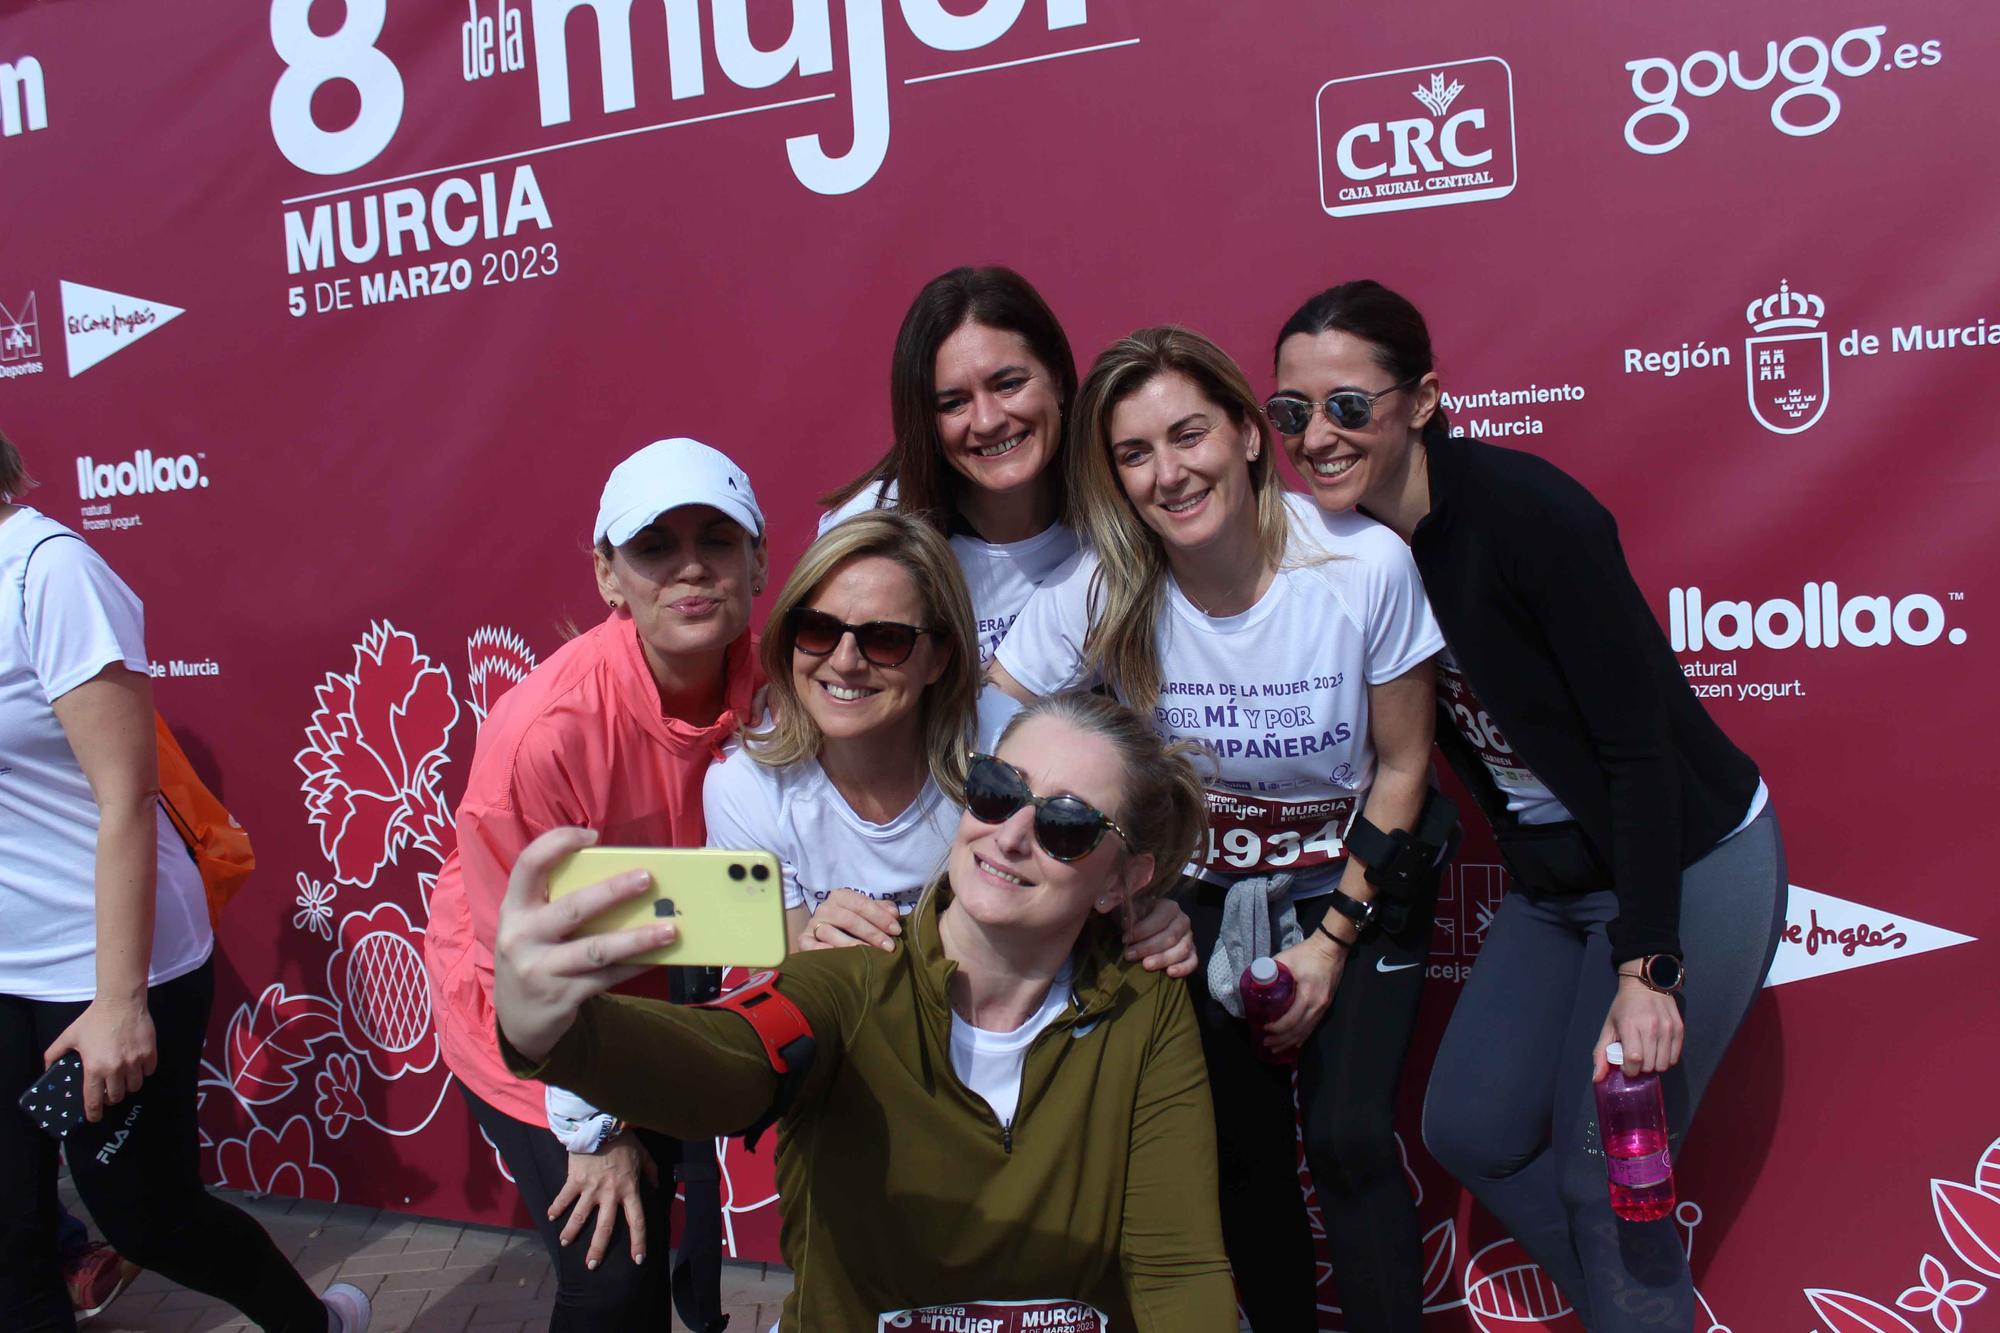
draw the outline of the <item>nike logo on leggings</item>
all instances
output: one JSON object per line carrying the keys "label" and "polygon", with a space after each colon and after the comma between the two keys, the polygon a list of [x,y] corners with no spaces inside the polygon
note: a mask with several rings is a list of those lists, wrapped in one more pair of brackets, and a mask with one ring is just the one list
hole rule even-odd
{"label": "nike logo on leggings", "polygon": [[1385,958],[1378,958],[1375,969],[1379,972],[1386,973],[1399,971],[1418,966],[1416,962],[1390,965]]}

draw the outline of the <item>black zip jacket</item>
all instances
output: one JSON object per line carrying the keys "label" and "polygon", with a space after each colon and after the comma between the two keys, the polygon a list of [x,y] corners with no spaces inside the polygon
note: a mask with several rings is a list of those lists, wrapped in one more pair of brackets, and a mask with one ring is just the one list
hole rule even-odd
{"label": "black zip jacket", "polygon": [[[1620,910],[1609,929],[1615,963],[1658,952],[1679,955],[1680,873],[1736,827],[1747,813],[1760,779],[1755,763],[1731,743],[1690,690],[1667,639],[1629,571],[1612,515],[1577,481],[1541,457],[1456,437],[1427,445],[1431,511],[1415,528],[1411,545],[1433,609],[1464,676],[1519,757],[1572,813],[1583,836],[1610,871]],[[1468,786],[1492,788],[1484,766],[1463,745],[1446,749]]]}

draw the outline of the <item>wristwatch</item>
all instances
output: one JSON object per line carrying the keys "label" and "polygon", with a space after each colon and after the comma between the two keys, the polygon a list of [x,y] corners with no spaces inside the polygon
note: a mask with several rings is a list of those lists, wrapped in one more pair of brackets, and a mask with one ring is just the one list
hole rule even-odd
{"label": "wristwatch", "polygon": [[1364,932],[1374,923],[1379,910],[1378,901],[1373,899],[1365,901],[1356,899],[1335,888],[1329,894],[1331,910],[1344,917],[1356,926],[1358,932]]}
{"label": "wristwatch", "polygon": [[1637,960],[1639,967],[1637,972],[1631,973],[1621,971],[1620,975],[1634,977],[1651,990],[1659,994],[1674,995],[1681,991],[1685,978],[1684,961],[1676,955],[1662,953],[1645,956]]}

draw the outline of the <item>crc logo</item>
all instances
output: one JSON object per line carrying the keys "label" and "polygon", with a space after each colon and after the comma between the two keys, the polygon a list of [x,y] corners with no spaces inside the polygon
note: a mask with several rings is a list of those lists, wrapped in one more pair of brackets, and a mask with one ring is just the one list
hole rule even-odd
{"label": "crc logo", "polygon": [[1316,99],[1322,208],[1335,217],[1457,204],[1504,197],[1514,190],[1516,174],[1511,68],[1499,57],[1480,58],[1334,79],[1321,86]]}
{"label": "crc logo", "polygon": [[1782,279],[1777,292],[1749,303],[1744,314],[1756,334],[1745,341],[1745,366],[1749,404],[1754,417],[1766,430],[1785,435],[1801,433],[1816,424],[1826,410],[1830,396],[1828,333],[1817,331],[1826,306],[1818,295],[1796,293]]}

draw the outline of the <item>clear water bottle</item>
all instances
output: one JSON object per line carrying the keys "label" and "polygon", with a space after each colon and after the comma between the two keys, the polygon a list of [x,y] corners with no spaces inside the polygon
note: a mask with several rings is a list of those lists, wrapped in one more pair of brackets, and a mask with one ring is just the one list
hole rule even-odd
{"label": "clear water bottle", "polygon": [[1657,1073],[1629,1079],[1622,1070],[1623,1045],[1613,1042],[1605,1053],[1611,1069],[1595,1087],[1600,1136],[1606,1158],[1610,1198],[1613,1211],[1621,1219],[1638,1222],[1658,1220],[1670,1214],[1676,1201],[1669,1147],[1668,1128],[1661,1085]]}
{"label": "clear water bottle", "polygon": [[1290,1064],[1296,1056],[1291,1052],[1273,1052],[1264,1044],[1263,1037],[1266,1028],[1285,1014],[1291,1007],[1296,996],[1296,983],[1289,969],[1269,957],[1259,957],[1247,967],[1239,979],[1239,992],[1244,1008],[1244,1016],[1250,1027],[1254,1053],[1268,1064]]}

